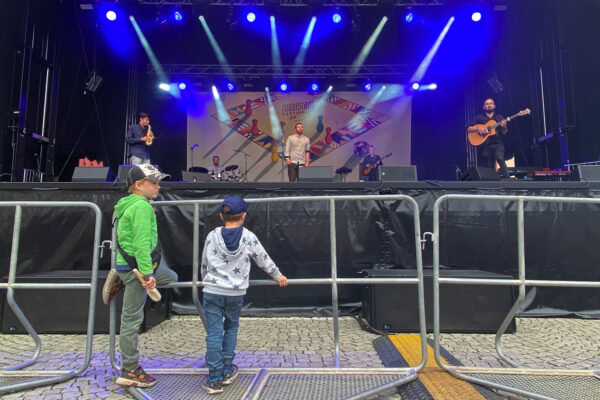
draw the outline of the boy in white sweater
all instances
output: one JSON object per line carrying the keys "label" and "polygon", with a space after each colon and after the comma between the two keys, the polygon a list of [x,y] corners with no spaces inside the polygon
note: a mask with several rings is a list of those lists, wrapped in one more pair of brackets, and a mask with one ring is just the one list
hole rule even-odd
{"label": "boy in white sweater", "polygon": [[206,328],[207,334],[206,340],[207,349],[205,358],[210,374],[201,387],[209,394],[223,393],[223,386],[232,383],[237,377],[240,371],[232,363],[236,346],[240,315],[243,304],[243,298],[249,285],[250,257],[255,261],[257,265],[278,282],[279,286],[288,286],[287,278],[280,272],[255,235],[243,226],[247,211],[245,201],[238,196],[229,196],[222,202],[220,215],[225,227],[217,228],[210,232],[205,241],[202,257],[201,274],[204,287],[203,301],[207,324]]}

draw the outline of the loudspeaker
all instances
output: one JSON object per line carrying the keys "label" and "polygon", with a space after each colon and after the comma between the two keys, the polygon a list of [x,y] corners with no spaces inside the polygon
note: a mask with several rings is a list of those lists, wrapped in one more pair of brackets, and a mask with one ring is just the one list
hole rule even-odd
{"label": "loudspeaker", "polygon": [[[440,331],[448,333],[495,333],[515,301],[514,288],[510,286],[466,285],[454,285],[440,284]],[[363,286],[363,313],[369,323],[377,329],[392,332],[419,332],[417,285],[402,285],[401,289],[394,285],[373,285]],[[509,276],[474,270],[440,270],[440,277],[491,279],[513,279]],[[425,307],[427,332],[433,332],[432,269],[424,270]],[[364,270],[368,277],[379,278],[417,278],[416,269],[394,269],[392,270]],[[514,318],[506,332],[516,332],[516,327]]]}
{"label": "loudspeaker", "polygon": [[596,182],[600,182],[600,165],[579,165],[577,168],[579,179],[581,181]]}
{"label": "loudspeaker", "polygon": [[[89,302],[89,290],[71,289],[52,290],[48,289],[15,289],[15,300],[37,333],[86,333]],[[91,271],[55,271],[51,272],[16,276],[17,283],[89,283],[91,279]],[[159,289],[164,296],[160,302],[156,303],[147,299],[144,310],[144,320],[141,327],[141,331],[145,331],[167,319],[171,311],[172,299],[170,290]],[[109,333],[109,307],[103,304],[101,293],[108,271],[99,271],[98,274],[94,324],[94,333]],[[17,318],[8,304],[6,298],[7,291],[3,290],[0,299],[0,323],[2,333],[26,333],[25,329]],[[115,296],[116,306],[116,327],[118,333],[120,325],[120,318],[124,289]]]}
{"label": "loudspeaker", "polygon": [[307,167],[299,167],[299,181],[306,182],[333,182],[333,168],[330,166],[311,166]]}
{"label": "loudspeaker", "polygon": [[417,181],[417,173],[416,166],[411,165],[409,166],[380,166],[378,170],[379,172],[379,180],[389,182],[396,182]]}
{"label": "loudspeaker", "polygon": [[494,169],[485,167],[478,166],[474,166],[467,171],[461,178],[462,181],[500,181],[500,176]]}
{"label": "loudspeaker", "polygon": [[117,178],[119,182],[125,183],[127,179],[130,169],[134,167],[136,165],[128,164],[122,164],[124,165],[119,165]]}
{"label": "loudspeaker", "polygon": [[115,177],[114,173],[110,167],[75,167],[72,177],[72,182],[101,182],[114,181]]}
{"label": "loudspeaker", "polygon": [[182,171],[182,173],[183,181],[188,182],[204,182],[211,181],[211,174],[207,173],[196,172],[188,171]]}

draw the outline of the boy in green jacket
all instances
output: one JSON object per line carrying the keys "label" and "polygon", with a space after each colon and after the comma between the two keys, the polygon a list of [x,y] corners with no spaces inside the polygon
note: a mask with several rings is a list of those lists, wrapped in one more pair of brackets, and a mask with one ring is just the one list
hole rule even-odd
{"label": "boy in green jacket", "polygon": [[[122,369],[116,383],[122,385],[142,387],[150,387],[156,384],[156,378],[146,373],[138,363],[139,353],[137,348],[138,338],[138,331],[143,320],[143,311],[146,299],[146,290],[167,284],[177,280],[177,274],[164,265],[160,265],[160,246],[158,242],[156,216],[150,201],[158,196],[161,180],[169,175],[164,174],[150,164],[142,164],[132,168],[129,172],[127,182],[130,195],[120,200],[115,207],[115,214],[118,219],[117,236],[118,249],[116,270],[111,270],[104,285],[103,292],[103,300],[107,304],[115,293],[114,288],[118,286],[119,277],[125,287],[120,328],[119,345],[122,358]],[[148,278],[143,285],[131,269],[136,268]]]}

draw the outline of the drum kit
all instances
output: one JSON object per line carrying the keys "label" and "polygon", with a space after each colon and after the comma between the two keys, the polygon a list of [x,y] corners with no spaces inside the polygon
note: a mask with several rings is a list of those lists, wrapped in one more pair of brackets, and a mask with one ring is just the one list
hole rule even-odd
{"label": "drum kit", "polygon": [[[244,178],[238,165],[229,165],[222,170],[224,171],[219,174],[212,174],[212,181],[229,182],[244,182]],[[194,167],[195,172],[206,173],[210,173],[208,169],[203,167]]]}

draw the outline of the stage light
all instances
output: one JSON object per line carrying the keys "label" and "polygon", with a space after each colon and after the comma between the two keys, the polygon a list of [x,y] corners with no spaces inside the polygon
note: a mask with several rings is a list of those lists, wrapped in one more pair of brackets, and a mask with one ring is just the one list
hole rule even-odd
{"label": "stage light", "polygon": [[185,90],[187,87],[186,83],[182,82],[178,84],[179,89],[181,90]]}
{"label": "stage light", "polygon": [[116,20],[117,16],[116,12],[112,10],[110,10],[106,12],[106,17],[109,21],[113,21]]}
{"label": "stage light", "polygon": [[411,23],[414,19],[414,14],[410,11],[409,11],[404,15],[404,19],[406,23]]}
{"label": "stage light", "polygon": [[173,13],[173,17],[176,22],[181,22],[183,19],[183,15],[179,10],[175,10]]}
{"label": "stage light", "polygon": [[333,14],[332,18],[333,22],[337,24],[337,23],[341,22],[341,18],[342,19],[340,14],[336,12],[336,13]]}
{"label": "stage light", "polygon": [[158,88],[164,91],[169,91],[170,87],[168,83],[163,83],[165,82],[161,83],[160,83],[158,87],[160,87]]}
{"label": "stage light", "polygon": [[436,83],[431,83],[429,86],[430,90],[436,90],[438,87]]}
{"label": "stage light", "polygon": [[284,92],[288,90],[288,85],[285,83],[281,83],[280,85],[280,89],[283,93]]}
{"label": "stage light", "polygon": [[228,82],[226,86],[228,91],[233,92],[235,89],[236,88],[234,84],[230,82]]}
{"label": "stage light", "polygon": [[256,20],[256,16],[253,12],[249,12],[248,14],[247,12],[246,18],[248,21],[252,23],[253,22]]}
{"label": "stage light", "polygon": [[482,14],[479,12],[473,12],[471,17],[472,21],[477,22],[479,22],[482,18]]}
{"label": "stage light", "polygon": [[363,87],[364,91],[367,91],[368,92],[372,90],[372,84],[370,83],[365,83]]}
{"label": "stage light", "polygon": [[214,84],[212,87],[211,86],[213,96],[215,100],[220,98],[218,90]]}
{"label": "stage light", "polygon": [[319,90],[319,85],[316,83],[312,83],[310,87],[311,91],[316,92]]}
{"label": "stage light", "polygon": [[414,82],[411,86],[414,91],[415,89],[415,91],[419,89],[420,88],[420,84],[418,82]]}

